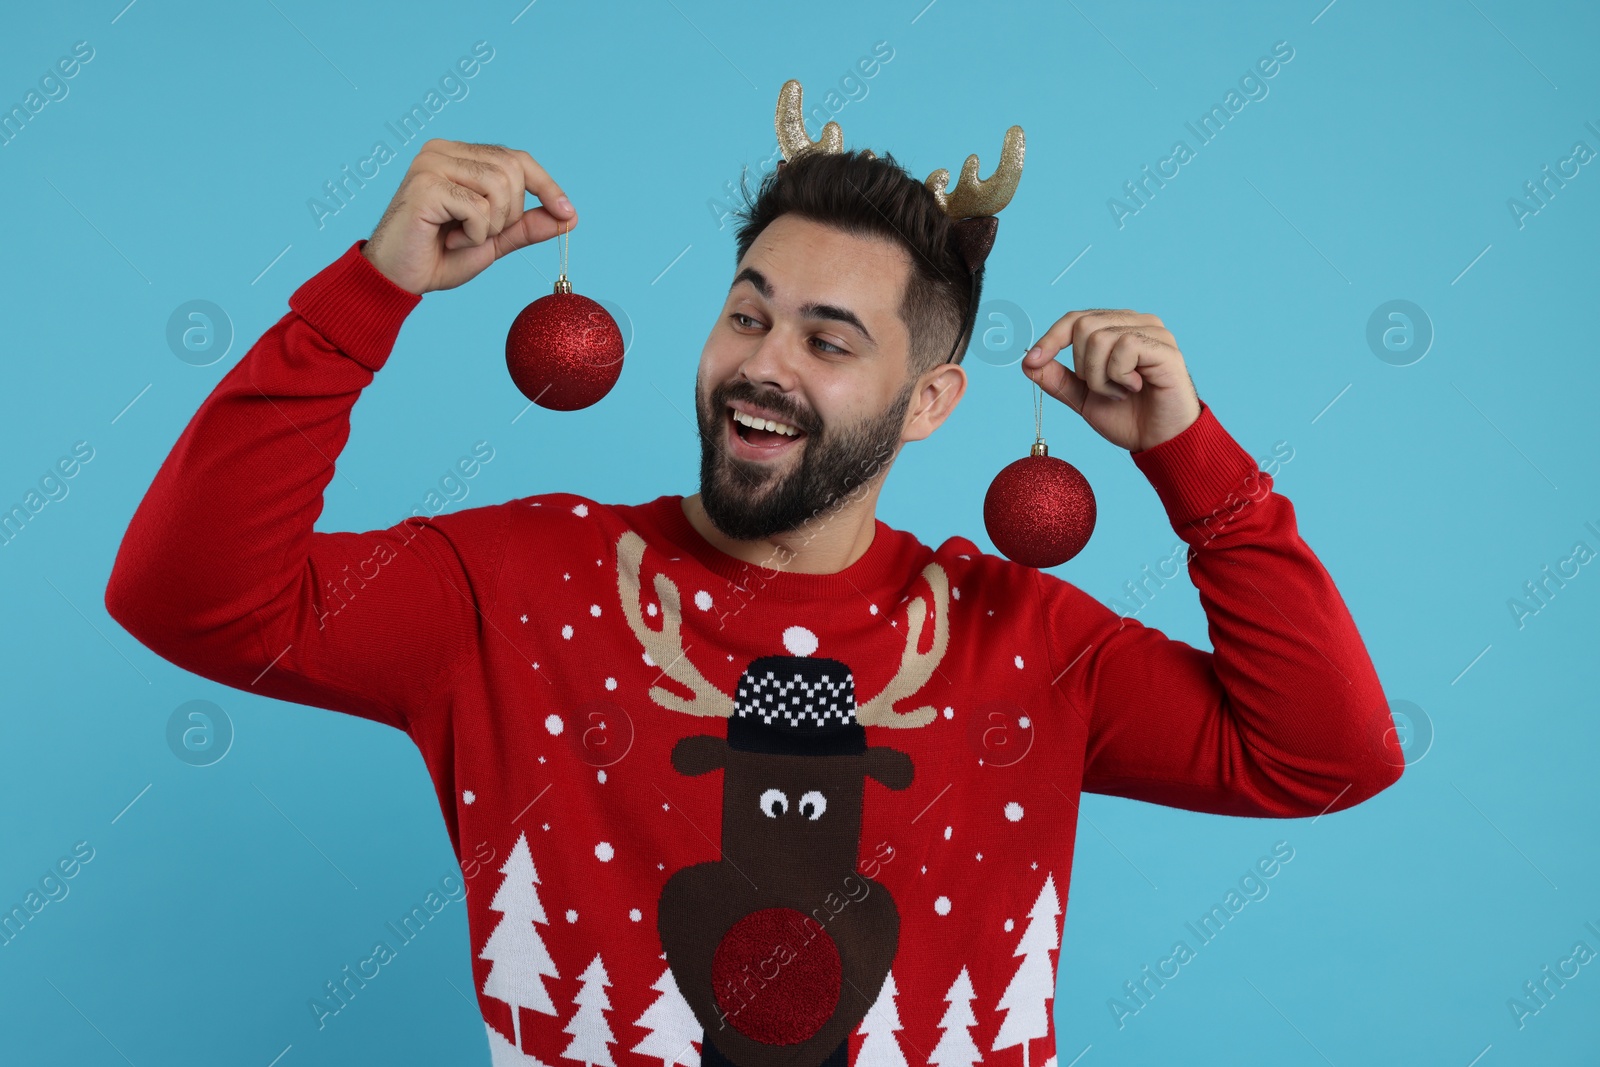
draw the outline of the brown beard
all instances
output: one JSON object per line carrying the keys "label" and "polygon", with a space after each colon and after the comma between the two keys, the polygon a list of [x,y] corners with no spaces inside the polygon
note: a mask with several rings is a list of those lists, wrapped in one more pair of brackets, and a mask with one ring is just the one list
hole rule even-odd
{"label": "brown beard", "polygon": [[[780,395],[761,394],[750,382],[723,382],[703,406],[697,378],[696,403],[701,445],[700,499],[707,516],[724,535],[739,540],[760,540],[796,529],[844,505],[850,494],[886,471],[896,455],[915,380],[910,381],[882,413],[841,429],[817,426],[815,416],[797,410]],[[807,434],[795,447],[802,449],[800,461],[792,470],[780,471],[729,455],[724,438],[728,402],[738,400],[770,410]]]}

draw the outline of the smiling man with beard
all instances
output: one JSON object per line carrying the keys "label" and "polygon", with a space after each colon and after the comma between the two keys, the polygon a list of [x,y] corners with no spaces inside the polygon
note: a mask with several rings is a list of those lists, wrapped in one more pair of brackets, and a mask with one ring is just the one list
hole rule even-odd
{"label": "smiling man with beard", "polygon": [[[474,983],[495,1064],[701,1064],[705,1067],[846,1067],[940,1047],[952,1032],[991,1065],[1053,1062],[1055,962],[1082,791],[1234,816],[1299,817],[1344,810],[1397,780],[1404,761],[1376,672],[1332,579],[1298,534],[1292,507],[1198,397],[1172,335],[1154,315],[1103,309],[1069,311],[1046,332],[1019,370],[1132,458],[1185,542],[1215,651],[1204,651],[1119,616],[1066,580],[989,554],[961,535],[932,547],[876,518],[876,502],[899,448],[932,435],[956,409],[995,219],[1021,176],[1020,128],[992,179],[918,182],[891,158],[842,149],[834,124],[810,141],[794,83],[781,94],[777,131],[788,156],[740,218],[733,274],[695,375],[701,492],[612,505],[563,488],[360,533],[314,530],[357,397],[389,359],[404,320],[429,292],[461,285],[502,257],[576,224],[577,213],[530,154],[498,146],[434,140],[423,146],[378,228],[289,296],[289,310],[220,381],[183,431],[131,521],[105,593],[107,611],[150,649],[184,668],[240,690],[360,716],[405,731],[424,757],[454,848],[489,849],[487,884],[467,897]],[[380,549],[388,561],[374,577],[351,569]]]}
{"label": "smiling man with beard", "polygon": [[[906,416],[917,381],[900,372],[905,382],[880,410],[861,410],[874,396],[860,383],[866,374],[880,379],[893,354],[874,343],[859,315],[843,305],[812,301],[809,309],[784,308],[780,293],[834,292],[880,323],[879,331],[904,345],[894,303],[909,271],[906,253],[885,241],[854,237],[793,215],[784,215],[764,231],[744,258],[724,312],[705,347],[695,385],[701,450],[700,493],[684,502],[690,521],[712,542],[745,558],[763,543],[771,542],[786,561],[798,554],[781,535],[801,532],[816,540],[815,526],[845,508],[870,517],[886,472],[907,436]],[[767,339],[774,320],[795,315],[795,340],[818,326],[800,362],[817,364],[814,372],[796,365],[794,339]],[[819,403],[837,404],[827,422],[794,388],[804,375]],[[940,400],[939,389],[964,389],[964,375],[954,366],[928,389]],[[738,373],[710,389],[710,380],[735,360]],[[786,424],[782,433],[751,426],[757,417]],[[948,414],[953,400],[930,411],[925,421]]]}
{"label": "smiling man with beard", "polygon": [[[762,541],[800,528],[840,507],[864,486],[880,487],[882,474],[898,452],[913,385],[908,384],[885,411],[851,426],[798,431],[804,442],[795,446],[801,457],[786,475],[767,458],[736,457],[727,432],[748,443],[766,431],[749,431],[726,423],[755,410],[783,416],[783,404],[771,398],[738,396],[745,403],[735,407],[735,393],[747,392],[729,384],[719,388],[708,404],[700,404],[701,462],[701,492],[687,501],[686,509],[698,508],[714,531],[733,541]],[[796,428],[808,424],[804,416],[794,415],[784,420]],[[774,451],[787,451],[782,441],[766,445]]]}

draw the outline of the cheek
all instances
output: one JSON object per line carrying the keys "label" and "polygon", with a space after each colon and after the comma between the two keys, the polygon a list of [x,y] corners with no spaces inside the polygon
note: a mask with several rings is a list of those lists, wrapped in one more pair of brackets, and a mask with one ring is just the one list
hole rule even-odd
{"label": "cheek", "polygon": [[697,372],[694,391],[695,403],[701,419],[720,417],[722,412],[711,410],[716,389],[728,379],[730,372],[719,369],[717,363],[709,352],[703,356]]}
{"label": "cheek", "polygon": [[825,424],[838,427],[857,424],[876,416],[893,397],[882,398],[879,383],[849,373],[838,373],[824,377],[819,377],[810,383],[809,397],[816,415]]}
{"label": "cheek", "polygon": [[733,376],[745,354],[741,338],[728,331],[714,329],[704,344],[697,372],[702,380],[713,384],[719,384]]}

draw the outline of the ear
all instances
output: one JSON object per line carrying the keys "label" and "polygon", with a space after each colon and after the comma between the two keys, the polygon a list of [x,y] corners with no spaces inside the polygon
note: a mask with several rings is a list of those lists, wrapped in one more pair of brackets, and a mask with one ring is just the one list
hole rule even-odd
{"label": "ear", "polygon": [[909,756],[901,750],[880,746],[872,746],[865,755],[865,774],[891,790],[903,790],[911,784],[914,774],[913,764]]}
{"label": "ear", "polygon": [[711,735],[701,734],[683,737],[673,747],[671,761],[675,769],[686,776],[694,777],[726,767],[728,747],[725,739]]}
{"label": "ear", "polygon": [[965,262],[970,270],[975,271],[984,264],[993,246],[997,231],[998,217],[992,215],[959,219],[954,224],[956,238]]}
{"label": "ear", "polygon": [[925,373],[919,378],[908,407],[908,421],[901,439],[906,442],[925,439],[947,419],[965,392],[967,385],[967,374],[959,364],[945,363]]}

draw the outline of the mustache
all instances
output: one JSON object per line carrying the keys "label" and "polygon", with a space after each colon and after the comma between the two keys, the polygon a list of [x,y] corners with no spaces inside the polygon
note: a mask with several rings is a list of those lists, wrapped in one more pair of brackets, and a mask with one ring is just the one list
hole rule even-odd
{"label": "mustache", "polygon": [[781,419],[808,434],[814,434],[817,429],[817,421],[811,412],[798,409],[783,395],[763,393],[747,383],[734,383],[720,385],[712,394],[712,403],[715,408],[724,408],[730,401],[738,400],[777,413]]}

